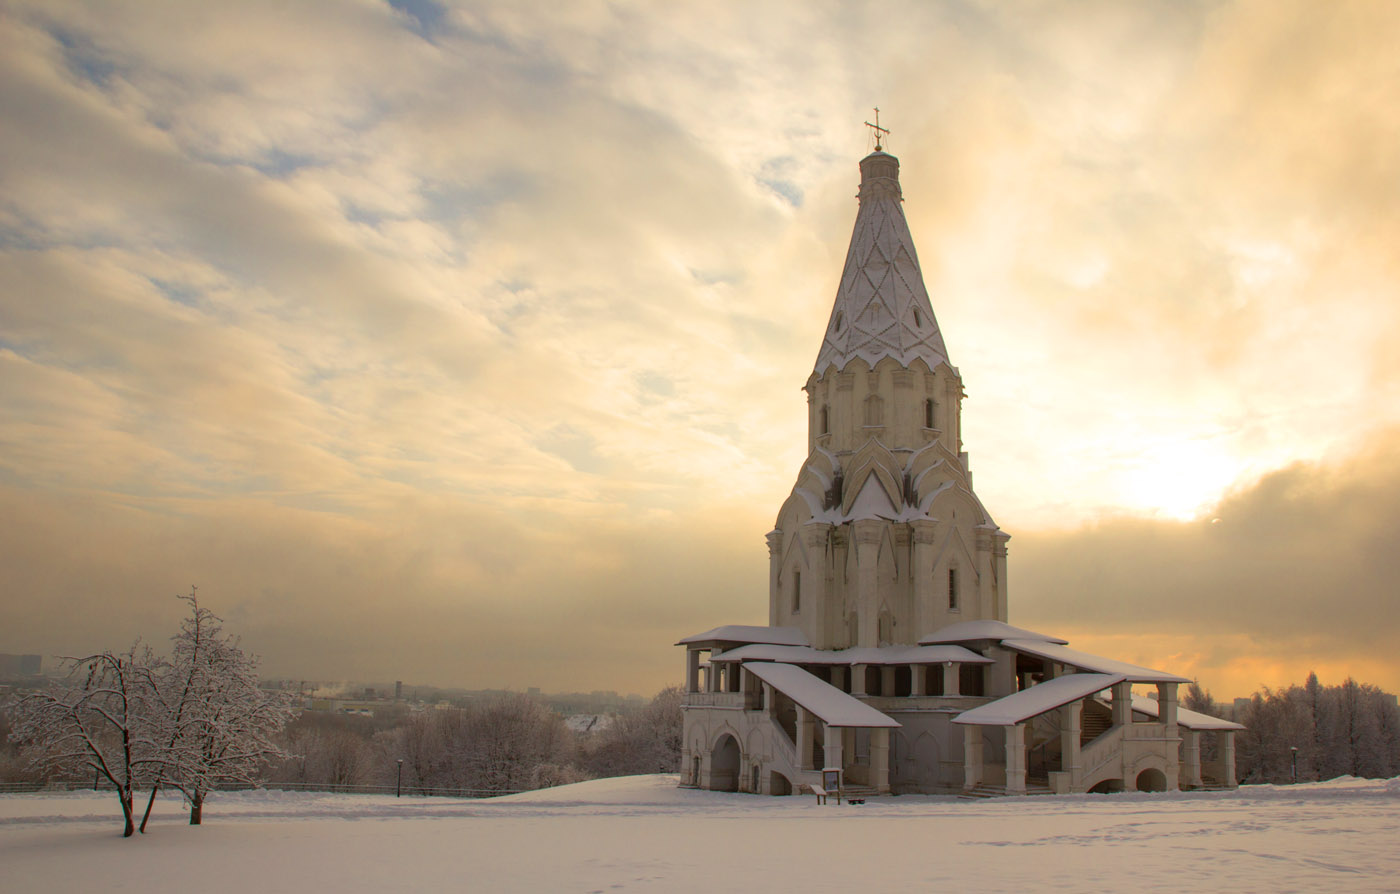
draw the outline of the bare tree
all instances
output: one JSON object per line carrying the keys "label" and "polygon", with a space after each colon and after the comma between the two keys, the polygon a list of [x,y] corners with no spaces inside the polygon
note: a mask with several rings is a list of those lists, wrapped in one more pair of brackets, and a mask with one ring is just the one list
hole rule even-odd
{"label": "bare tree", "polygon": [[681,710],[682,690],[678,687],[670,687],[663,690],[644,708],[634,714],[618,717],[612,725],[596,734],[588,744],[585,767],[599,776],[612,776],[677,772],[680,762],[682,727]]}
{"label": "bare tree", "polygon": [[[184,600],[191,611],[173,640],[173,658],[162,675],[156,678],[162,742],[166,755],[159,781],[180,790],[190,802],[190,825],[202,823],[202,808],[208,793],[230,784],[253,785],[260,781],[262,772],[270,762],[287,757],[275,739],[294,713],[285,694],[259,688],[256,658],[241,651],[238,640],[223,631],[221,618],[199,604],[194,590]],[[156,794],[154,786],[141,825],[143,832]]]}
{"label": "bare tree", "polygon": [[155,713],[155,677],[166,665],[138,642],[125,653],[103,652],[83,658],[65,658],[69,671],[64,683],[50,691],[30,693],[19,700],[14,707],[12,740],[18,742],[34,766],[64,773],[93,772],[114,785],[125,820],[124,838],[135,832],[133,801],[135,789],[158,778],[167,759],[151,719]]}

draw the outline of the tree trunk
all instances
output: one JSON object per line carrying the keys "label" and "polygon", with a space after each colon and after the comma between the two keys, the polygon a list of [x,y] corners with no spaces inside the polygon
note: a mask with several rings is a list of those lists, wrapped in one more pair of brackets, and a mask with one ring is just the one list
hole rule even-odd
{"label": "tree trunk", "polygon": [[202,825],[202,809],[205,797],[204,793],[196,791],[191,799],[190,818],[189,825]]}
{"label": "tree trunk", "polygon": [[119,789],[118,794],[122,806],[125,823],[123,837],[132,837],[135,832],[134,812],[133,803],[133,795],[129,790],[125,791]]}
{"label": "tree trunk", "polygon": [[152,811],[153,804],[159,789],[159,784],[153,784],[151,794],[145,809],[142,820],[139,827],[139,831],[144,834],[148,820]]}

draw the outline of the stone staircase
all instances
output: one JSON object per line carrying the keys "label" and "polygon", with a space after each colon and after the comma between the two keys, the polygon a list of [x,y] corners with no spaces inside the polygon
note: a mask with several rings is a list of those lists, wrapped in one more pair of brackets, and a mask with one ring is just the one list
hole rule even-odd
{"label": "stone staircase", "polygon": [[1091,703],[1086,705],[1081,718],[1081,746],[1088,744],[1112,727],[1112,716],[1110,708],[1095,703]]}
{"label": "stone staircase", "polygon": [[[973,800],[979,800],[1009,796],[1005,786],[982,784],[970,790],[965,790],[959,794],[960,799]],[[1027,780],[1025,795],[1030,796],[1049,795],[1054,794],[1048,785],[1042,782]]]}

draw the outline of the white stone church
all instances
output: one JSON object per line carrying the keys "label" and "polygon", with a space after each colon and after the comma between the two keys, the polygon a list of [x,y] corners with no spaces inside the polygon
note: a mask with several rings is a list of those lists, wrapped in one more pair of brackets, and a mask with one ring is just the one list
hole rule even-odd
{"label": "white stone church", "polygon": [[806,389],[809,404],[808,457],[770,535],[769,627],[728,625],[686,638],[682,784],[717,790],[786,794],[821,783],[823,769],[839,769],[847,793],[1058,793],[1235,786],[1233,733],[1242,726],[1178,708],[1179,676],[1070,649],[1066,640],[1008,625],[1006,535],[975,495],[961,436],[963,384],[934,317],[902,206],[898,159],[878,147],[860,162],[859,210],[830,320]]}

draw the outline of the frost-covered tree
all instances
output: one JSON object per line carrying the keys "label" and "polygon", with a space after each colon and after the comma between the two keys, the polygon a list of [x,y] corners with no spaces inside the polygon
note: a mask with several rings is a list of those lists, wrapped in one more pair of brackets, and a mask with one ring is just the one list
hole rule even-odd
{"label": "frost-covered tree", "polygon": [[158,779],[167,760],[155,719],[159,714],[156,691],[158,677],[166,670],[166,664],[139,642],[123,653],[104,652],[82,658],[64,658],[68,672],[63,682],[49,690],[26,694],[13,706],[11,739],[18,743],[34,768],[69,774],[94,773],[108,781],[116,791],[124,818],[124,838],[135,832],[133,799],[135,790]]}
{"label": "frost-covered tree", "polygon": [[584,766],[597,776],[612,776],[676,772],[679,767],[682,741],[682,719],[681,712],[682,690],[678,687],[670,687],[661,691],[645,708],[633,714],[618,717],[612,725],[596,734],[587,746],[588,756]]}
{"label": "frost-covered tree", "polygon": [[562,719],[534,699],[522,694],[504,694],[469,707],[458,730],[462,735],[452,745],[453,757],[464,788],[487,792],[521,791],[540,787],[541,768],[551,768],[550,773],[573,762],[575,744]]}
{"label": "frost-covered tree", "polygon": [[1298,780],[1323,780],[1345,775],[1385,778],[1400,774],[1400,715],[1393,696],[1349,678],[1340,686],[1323,687],[1311,673],[1304,685],[1276,691],[1265,690],[1256,694],[1239,720],[1248,728],[1238,738],[1237,763],[1241,780],[1281,783],[1291,781],[1293,748],[1297,748]]}
{"label": "frost-covered tree", "polygon": [[202,808],[208,793],[229,785],[256,785],[268,763],[287,757],[276,739],[294,713],[286,694],[260,689],[257,672],[257,658],[242,651],[236,638],[224,632],[221,620],[210,610],[199,605],[195,591],[183,599],[191,612],[173,639],[172,659],[155,678],[159,726],[164,759],[141,825],[143,830],[160,783],[180,790],[190,804],[190,824],[202,823]]}

